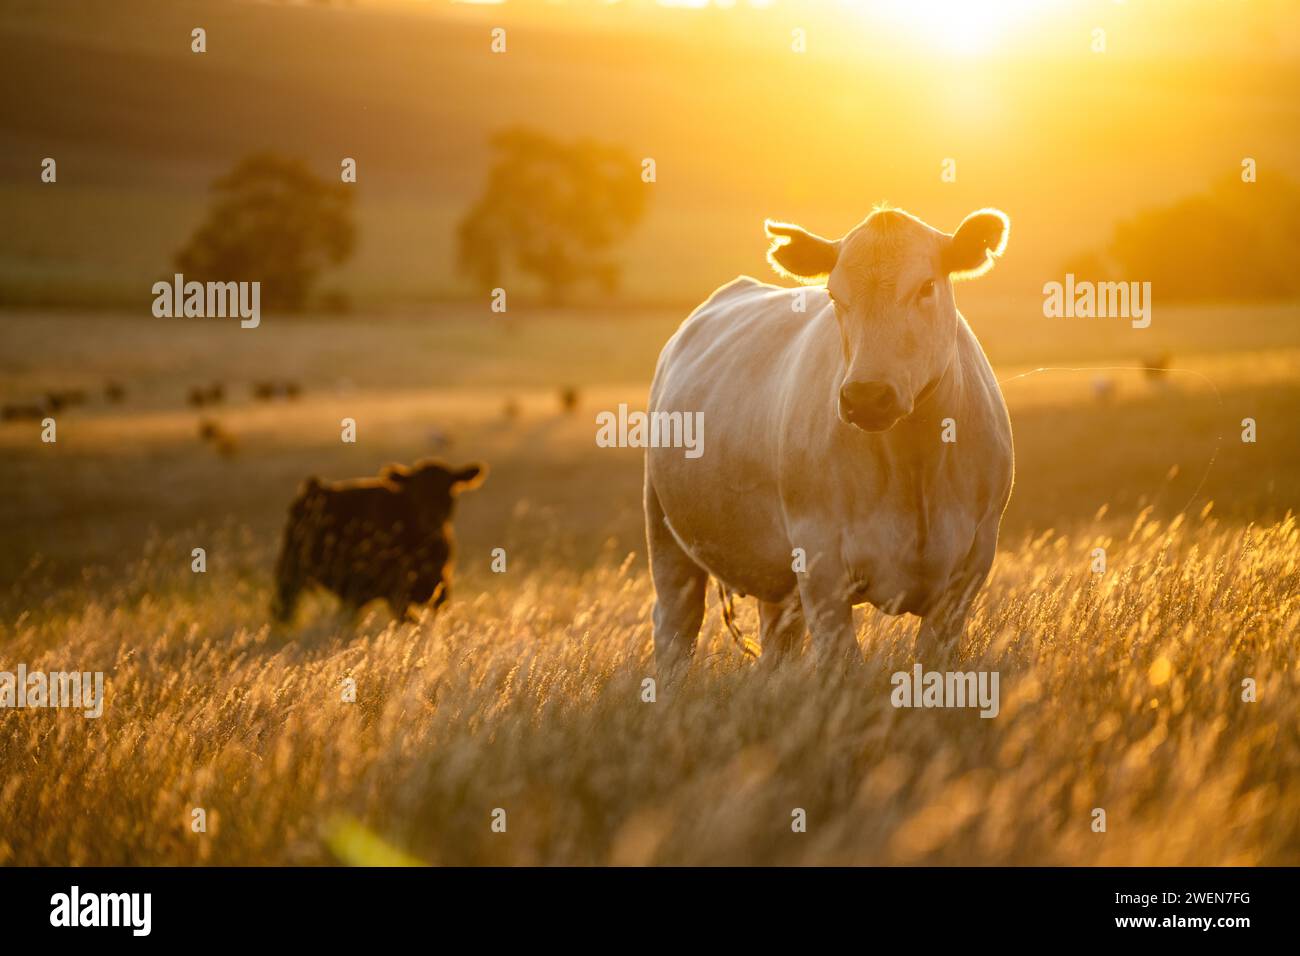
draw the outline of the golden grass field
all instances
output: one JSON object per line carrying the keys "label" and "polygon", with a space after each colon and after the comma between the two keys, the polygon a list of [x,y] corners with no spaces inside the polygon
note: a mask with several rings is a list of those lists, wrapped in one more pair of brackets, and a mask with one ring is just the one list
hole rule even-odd
{"label": "golden grass field", "polygon": [[[0,521],[5,530],[0,588],[0,668],[105,670],[108,698],[102,719],[37,709],[0,713],[0,864],[304,864],[404,862],[439,864],[1294,864],[1300,861],[1300,752],[1295,645],[1300,606],[1297,456],[1300,354],[1295,347],[1232,351],[1229,333],[1181,356],[1165,380],[1117,370],[1112,401],[1094,397],[1091,371],[1014,377],[1037,362],[999,362],[1016,433],[1018,476],[994,569],[956,658],[961,669],[1001,672],[1001,714],[892,708],[889,674],[911,668],[915,621],[859,609],[864,666],[846,675],[817,668],[808,654],[780,670],[740,655],[712,599],[694,669],[646,703],[641,681],[654,674],[636,451],[595,448],[593,412],[622,400],[643,403],[650,364],[681,312],[610,321],[545,315],[488,338],[474,320],[282,320],[251,336],[221,325],[184,324],[158,349],[155,323],[121,317],[8,314],[0,325],[0,353],[11,358],[0,396],[15,401],[45,385],[92,387],[110,373],[132,388],[120,407],[97,402],[61,415],[57,445],[40,445],[35,423],[0,424]],[[458,579],[446,614],[394,624],[380,605],[346,623],[325,596],[309,599],[293,629],[269,625],[269,578],[285,507],[303,476],[347,477],[429,453],[431,428],[450,438],[449,461],[488,460],[493,474],[460,504]],[[232,401],[213,413],[240,441],[231,459],[199,444],[183,388],[215,377],[227,381]],[[247,399],[247,381],[277,372],[302,378],[303,399],[262,406]],[[1224,312],[1205,327],[1245,329],[1295,320],[1291,309]],[[579,413],[561,415],[553,389],[570,381],[583,389]],[[1238,422],[1249,414],[1261,423],[1258,444],[1240,443]],[[340,416],[359,420],[359,444],[338,442]],[[489,551],[500,545],[510,554],[507,574],[489,572]],[[1134,366],[1132,354],[1107,359],[1050,365]],[[208,573],[190,572],[190,548],[207,548]],[[508,395],[521,400],[522,417],[509,423],[500,411]],[[1090,551],[1106,547],[1108,572],[1090,573]],[[190,831],[192,808],[207,810],[207,833]],[[792,809],[807,811],[807,833],[791,832]],[[1106,809],[1108,832],[1091,831],[1094,807]],[[507,810],[507,832],[490,830],[493,809]],[[754,609],[742,605],[740,628],[755,633]],[[1257,681],[1257,702],[1241,700],[1244,678]],[[344,678],[356,680],[356,703],[341,700]],[[1196,316],[1164,313],[1186,331]]]}
{"label": "golden grass field", "polygon": [[[509,589],[466,597],[440,620],[398,626],[372,618],[347,637],[322,622],[289,640],[264,624],[265,588],[232,585],[200,599],[181,581],[157,597],[140,591],[170,577],[156,553],[126,576],[119,591],[40,623],[19,623],[5,645],[35,665],[65,665],[72,647],[81,666],[109,671],[108,713],[97,722],[66,714],[7,715],[0,745],[9,772],[0,791],[1,850],[7,863],[138,864],[329,863],[354,843],[339,821],[356,820],[413,859],[440,864],[761,863],[1294,864],[1300,832],[1300,752],[1295,732],[1293,638],[1299,612],[1296,523],[1246,530],[1195,517],[1171,525],[1142,520],[1109,545],[1118,571],[1098,582],[1079,566],[1078,551],[1093,542],[1049,533],[1002,555],[961,652],[961,667],[1002,672],[1001,715],[892,709],[887,674],[911,667],[911,627],[870,622],[861,628],[867,666],[847,676],[816,670],[809,655],[778,672],[743,659],[711,617],[698,662],[679,687],[643,704],[640,683],[650,673],[647,579],[635,558],[580,574],[525,571]],[[1246,675],[1258,680],[1258,703],[1241,703],[1239,685]],[[209,832],[190,833],[190,810],[207,807]],[[1093,807],[1107,809],[1108,833],[1090,832]],[[794,807],[808,811],[808,833],[789,830]],[[357,703],[339,700],[344,676],[357,681]],[[490,813],[507,809],[507,833],[490,832]]]}

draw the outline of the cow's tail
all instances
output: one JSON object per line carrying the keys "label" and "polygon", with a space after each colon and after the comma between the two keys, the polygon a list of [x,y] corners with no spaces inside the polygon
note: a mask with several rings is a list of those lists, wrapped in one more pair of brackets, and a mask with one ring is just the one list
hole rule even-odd
{"label": "cow's tail", "polygon": [[734,603],[735,593],[724,586],[721,580],[716,580],[721,605],[723,621],[733,639],[744,654],[756,658],[760,656],[761,650],[758,644],[742,634],[735,622]]}

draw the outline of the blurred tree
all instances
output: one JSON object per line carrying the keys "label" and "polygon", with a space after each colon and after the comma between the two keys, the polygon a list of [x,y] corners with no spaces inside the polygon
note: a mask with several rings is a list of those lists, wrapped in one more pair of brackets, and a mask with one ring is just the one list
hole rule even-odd
{"label": "blurred tree", "polygon": [[645,186],[640,180],[637,163],[620,149],[586,140],[564,143],[530,129],[514,128],[495,133],[490,142],[495,154],[484,193],[465,214],[457,228],[459,264],[485,289],[499,286],[509,266],[540,280],[549,302],[560,303],[576,284],[589,279],[608,292],[616,291],[620,275],[618,265],[603,254],[641,219],[645,206]]}
{"label": "blurred tree", "polygon": [[1294,265],[1300,258],[1300,188],[1285,177],[1275,174],[1255,183],[1244,183],[1235,174],[1216,182],[1208,192],[1144,211],[1117,225],[1108,248],[1102,253],[1083,254],[1066,263],[1066,271],[1074,272],[1078,279],[1151,281],[1155,295],[1167,301],[1190,300],[1245,300],[1286,298],[1300,295],[1300,272]]}
{"label": "blurred tree", "polygon": [[303,161],[261,152],[241,160],[232,170],[212,183],[215,199],[206,218],[176,256],[176,267],[191,281],[261,281],[261,305],[268,309],[297,310],[303,308],[313,282],[326,266],[340,264],[352,254],[357,236],[352,216],[353,187],[318,179]]}

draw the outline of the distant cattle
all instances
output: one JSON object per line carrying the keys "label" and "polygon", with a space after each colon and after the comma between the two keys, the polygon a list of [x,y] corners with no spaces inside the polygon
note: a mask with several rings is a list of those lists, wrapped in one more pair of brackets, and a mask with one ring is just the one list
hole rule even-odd
{"label": "distant cattle", "polygon": [[104,384],[104,396],[106,401],[111,404],[119,404],[126,398],[126,390],[125,386],[118,382],[110,380]]}
{"label": "distant cattle", "polygon": [[559,393],[559,399],[562,411],[567,414],[572,414],[577,410],[579,403],[579,393],[577,388],[570,386],[561,389]]}
{"label": "distant cattle", "polygon": [[223,383],[215,382],[207,386],[194,386],[188,392],[187,401],[190,406],[199,408],[223,403],[225,396],[225,389]]}
{"label": "distant cattle", "polygon": [[55,392],[49,393],[48,399],[52,400],[56,398],[66,406],[84,405],[87,401],[87,395],[84,389],[75,388],[73,389],[66,389]]}
{"label": "distant cattle", "polygon": [[33,402],[11,403],[0,406],[0,420],[39,420],[49,415],[58,414],[68,408],[86,403],[88,394],[82,389],[48,390],[41,400]]}
{"label": "distant cattle", "polygon": [[73,406],[84,404],[86,400],[86,392],[81,389],[68,389],[64,390],[55,390],[47,392],[45,396],[45,407],[49,412],[56,413]]}
{"label": "distant cattle", "polygon": [[520,417],[521,411],[521,407],[518,401],[513,397],[506,400],[503,406],[503,415],[507,421],[515,421]]}
{"label": "distant cattle", "polygon": [[223,457],[232,457],[238,453],[239,447],[238,439],[215,420],[205,418],[200,420],[198,427],[198,433],[200,440],[208,443]]}
{"label": "distant cattle", "polygon": [[276,570],[273,614],[283,622],[291,619],[302,589],[318,584],[338,596],[344,608],[355,611],[374,599],[385,599],[394,617],[405,618],[413,607],[432,601],[435,608],[448,601],[454,544],[451,521],[457,494],[483,483],[487,466],[476,463],[456,470],[435,459],[423,459],[413,466],[389,465],[376,477],[334,482],[309,477],[291,504]]}
{"label": "distant cattle", "polygon": [[252,388],[252,394],[255,400],[262,401],[270,401],[278,397],[284,397],[291,400],[296,399],[302,394],[302,386],[295,381],[287,380],[283,381],[275,380],[260,380],[253,383]]}
{"label": "distant cattle", "polygon": [[44,405],[32,403],[16,403],[12,404],[6,404],[0,407],[0,420],[11,421],[34,420],[42,420],[48,413]]}
{"label": "distant cattle", "polygon": [[228,432],[221,431],[216,437],[213,442],[213,446],[219,455],[226,458],[234,457],[239,451],[239,442],[237,438]]}
{"label": "distant cattle", "polygon": [[791,225],[768,222],[769,260],[777,271],[810,286],[782,289],[744,276],[720,288],[684,322],[662,351],[650,391],[650,415],[702,413],[707,432],[703,455],[691,458],[665,440],[647,447],[644,499],[650,560],[656,599],[652,620],[657,660],[676,664],[694,652],[710,574],[721,584],[728,623],[733,594],[757,596],[763,653],[785,654],[800,646],[807,626],[815,647],[839,660],[860,659],[851,608],[867,602],[888,613],[911,613],[923,618],[916,659],[932,660],[951,650],[994,559],[1000,522],[1013,482],[1012,430],[1001,391],[975,334],[955,307],[952,280],[983,274],[1003,250],[1009,223],[997,210],[976,211],[950,236],[898,210],[878,210],[839,240],[828,240]]}

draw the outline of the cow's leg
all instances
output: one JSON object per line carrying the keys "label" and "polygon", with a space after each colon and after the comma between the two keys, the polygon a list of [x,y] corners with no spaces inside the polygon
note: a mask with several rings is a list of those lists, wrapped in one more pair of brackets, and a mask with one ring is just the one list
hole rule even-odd
{"label": "cow's leg", "polygon": [[933,609],[923,616],[916,643],[916,660],[940,670],[950,660],[959,647],[974,600],[986,582],[996,550],[997,526],[994,522],[991,532],[980,530],[962,571]]}
{"label": "cow's leg", "polygon": [[404,593],[388,597],[386,601],[392,618],[398,622],[414,622],[419,620],[418,605],[413,605],[408,595]]}
{"label": "cow's leg", "polygon": [[922,619],[917,633],[915,653],[917,661],[931,669],[941,670],[946,669],[959,645],[969,612],[971,601],[962,597],[965,592],[955,590],[945,595]]}
{"label": "cow's leg", "polygon": [[342,633],[346,634],[355,632],[360,621],[361,613],[366,602],[359,599],[341,598],[336,606],[333,617],[333,625]]}
{"label": "cow's leg", "polygon": [[278,568],[276,577],[275,592],[272,602],[272,613],[276,620],[282,623],[288,623],[292,621],[303,585],[294,572]]}
{"label": "cow's leg", "polygon": [[653,613],[653,622],[656,663],[661,673],[666,676],[692,658],[704,615],[708,573],[693,561],[682,548],[669,528],[657,496],[647,475],[644,494],[648,551],[652,577],[656,595]]}
{"label": "cow's leg", "polygon": [[275,570],[275,590],[272,602],[272,612],[276,620],[287,623],[292,620],[299,596],[305,583],[300,558],[304,546],[296,518],[291,516],[284,535]]}
{"label": "cow's leg", "polygon": [[848,598],[844,578],[837,564],[829,560],[810,560],[808,571],[799,575],[799,596],[815,650],[822,661],[860,663],[862,658],[854,630],[851,604]]}
{"label": "cow's leg", "polygon": [[784,602],[774,603],[759,600],[760,636],[762,655],[765,660],[770,658],[777,663],[797,653],[806,632],[806,625],[798,592],[794,591]]}

